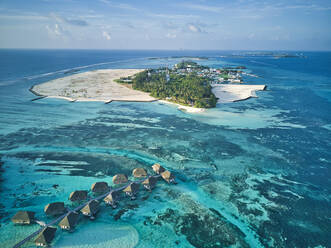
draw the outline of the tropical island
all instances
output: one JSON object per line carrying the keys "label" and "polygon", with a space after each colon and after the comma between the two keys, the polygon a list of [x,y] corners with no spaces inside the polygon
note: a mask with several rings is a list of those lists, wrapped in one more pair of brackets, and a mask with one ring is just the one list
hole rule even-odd
{"label": "tropical island", "polygon": [[35,94],[41,97],[47,97],[60,98],[72,101],[102,101],[108,103],[112,101],[138,101],[147,102],[159,100],[166,103],[173,103],[178,105],[180,109],[190,112],[200,112],[207,108],[214,108],[218,102],[232,102],[247,99],[251,97],[256,97],[255,91],[265,89],[266,85],[242,85],[243,81],[242,78],[243,70],[247,68],[242,66],[219,68],[210,68],[189,60],[180,62],[171,68],[166,67],[155,69],[110,69],[84,72],[53,80],[48,82],[33,86],[30,90]]}
{"label": "tropical island", "polygon": [[[115,81],[119,83],[132,84],[132,89],[150,93],[151,96],[156,98],[165,100],[179,104],[199,108],[207,108],[216,107],[217,99],[213,92],[210,84],[211,78],[201,74],[196,73],[197,70],[201,71],[209,68],[201,66],[194,62],[189,61],[187,62],[183,61],[175,66],[173,69],[166,68],[153,69],[149,69],[136,74],[134,77],[121,78]],[[191,68],[188,71],[187,68]]]}

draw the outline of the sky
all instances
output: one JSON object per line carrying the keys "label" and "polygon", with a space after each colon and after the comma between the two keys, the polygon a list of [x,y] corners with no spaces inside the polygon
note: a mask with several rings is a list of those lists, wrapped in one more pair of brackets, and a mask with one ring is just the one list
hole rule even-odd
{"label": "sky", "polygon": [[141,1],[133,0],[0,0],[0,48],[75,49],[154,49],[175,50],[179,49],[196,50],[331,50],[331,0],[325,0],[223,0],[184,0],[147,0]]}

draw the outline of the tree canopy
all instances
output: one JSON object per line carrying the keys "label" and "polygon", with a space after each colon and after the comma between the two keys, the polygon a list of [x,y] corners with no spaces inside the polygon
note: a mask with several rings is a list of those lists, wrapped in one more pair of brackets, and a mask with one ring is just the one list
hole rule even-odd
{"label": "tree canopy", "polygon": [[201,77],[193,73],[188,73],[183,75],[171,72],[169,74],[169,80],[167,80],[167,75],[166,71],[162,70],[147,70],[137,74],[132,80],[133,89],[140,90],[146,92],[150,92],[152,96],[157,98],[164,99],[175,102],[180,104],[192,106],[202,108],[210,108],[216,106],[217,99],[211,90],[211,87],[209,83],[209,79],[205,77]]}

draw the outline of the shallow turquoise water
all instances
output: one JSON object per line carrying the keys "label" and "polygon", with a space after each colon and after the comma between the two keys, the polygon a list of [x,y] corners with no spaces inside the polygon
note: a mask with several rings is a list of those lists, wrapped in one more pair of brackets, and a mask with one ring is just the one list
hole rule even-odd
{"label": "shallow turquoise water", "polygon": [[30,102],[34,97],[28,90],[33,84],[64,76],[64,72],[72,68],[80,67],[80,71],[102,68],[144,68],[176,63],[177,59],[162,58],[150,60],[146,57],[164,57],[176,55],[180,52],[155,52],[71,51],[1,51],[2,56],[7,58],[0,72],[0,155],[1,159],[0,206],[1,228],[0,247],[10,247],[38,226],[20,227],[10,224],[10,217],[17,211],[23,209],[36,211],[38,218],[48,221],[42,210],[47,203],[60,200],[69,204],[67,197],[74,189],[89,189],[92,183],[98,180],[111,182],[111,177],[117,173],[131,174],[132,169],[139,166],[150,170],[151,165],[157,162],[174,171],[180,183],[174,187],[160,182],[152,193],[142,191],[136,201],[123,201],[118,209],[113,210],[104,206],[94,222],[83,218],[74,233],[57,232],[53,247],[317,247],[327,247],[331,242],[329,235],[331,229],[330,192],[331,134],[330,53],[306,53],[306,58],[289,58],[275,59],[271,57],[255,56],[232,57],[229,52],[184,52],[180,55],[209,56],[208,60],[198,61],[209,66],[246,65],[249,71],[261,78],[246,77],[247,81],[254,83],[268,83],[268,91],[258,93],[259,98],[218,106],[201,114],[187,114],[170,105],[156,103],[72,103],[60,100],[46,99]]}

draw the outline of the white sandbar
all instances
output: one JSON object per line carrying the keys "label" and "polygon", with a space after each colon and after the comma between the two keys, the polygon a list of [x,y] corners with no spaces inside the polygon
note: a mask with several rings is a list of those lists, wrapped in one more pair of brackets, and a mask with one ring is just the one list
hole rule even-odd
{"label": "white sandbar", "polygon": [[256,91],[266,90],[266,85],[243,85],[225,84],[223,85],[213,85],[213,89],[212,90],[215,96],[219,98],[218,103],[223,103],[234,102],[248,99],[252,97],[257,97],[256,95]]}
{"label": "white sandbar", "polygon": [[173,105],[177,106],[178,109],[185,112],[192,113],[199,113],[204,111],[206,109],[202,108],[198,108],[194,107],[186,106],[171,102],[163,100],[159,100],[159,102]]}
{"label": "white sandbar", "polygon": [[116,101],[131,101],[148,102],[156,100],[147,93],[131,89],[115,82],[114,79],[131,76],[144,70],[138,69],[109,69],[105,70],[100,70],[84,72],[84,73],[75,74],[65,77],[53,80],[48,82],[33,86],[30,91],[38,95],[63,99],[71,101],[101,101],[105,102]]}

